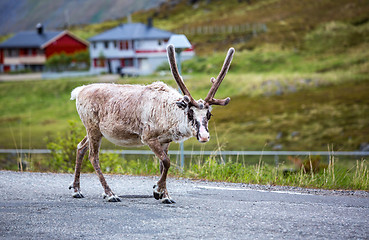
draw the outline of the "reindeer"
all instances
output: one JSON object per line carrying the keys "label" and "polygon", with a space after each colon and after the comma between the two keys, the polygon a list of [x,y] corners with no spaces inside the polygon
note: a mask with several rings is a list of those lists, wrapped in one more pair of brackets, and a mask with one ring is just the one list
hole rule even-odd
{"label": "reindeer", "polygon": [[211,116],[212,105],[218,105],[225,106],[230,102],[230,98],[222,99],[213,99],[216,92],[229,69],[235,49],[230,48],[222,68],[217,78],[211,78],[212,85],[205,99],[195,100],[191,95],[178,71],[175,56],[175,48],[171,44],[166,48],[172,74],[184,96],[174,89],[161,82],[155,82],[149,85],[92,84],[75,88],[71,94],[71,100],[76,100],[76,107],[81,120],[85,127],[87,134],[77,146],[77,152],[74,181],[69,188],[74,190],[73,198],[83,198],[80,188],[80,174],[82,159],[89,148],[89,158],[95,170],[104,189],[104,199],[110,202],[119,202],[120,198],[110,189],[102,173],[99,162],[99,152],[102,136],[118,146],[138,146],[147,145],[160,160],[160,171],[161,175],[157,183],[153,188],[153,194],[156,199],[168,204],[175,203],[168,193],[166,185],[167,174],[170,167],[170,160],[168,156],[168,149],[171,142],[180,142],[194,136],[202,143],[209,141],[208,122]]}

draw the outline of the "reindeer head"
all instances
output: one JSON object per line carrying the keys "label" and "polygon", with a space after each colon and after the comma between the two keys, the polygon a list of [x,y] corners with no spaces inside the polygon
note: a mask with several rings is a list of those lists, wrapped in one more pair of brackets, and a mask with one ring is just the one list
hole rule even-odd
{"label": "reindeer head", "polygon": [[233,56],[235,51],[234,48],[230,48],[226,57],[222,68],[217,78],[216,79],[212,77],[210,81],[211,81],[212,85],[205,99],[196,101],[191,95],[178,71],[175,56],[175,50],[172,44],[167,47],[168,57],[172,73],[175,80],[178,86],[184,95],[182,100],[177,102],[177,106],[184,110],[188,117],[189,121],[196,132],[197,140],[203,143],[209,141],[210,137],[208,127],[208,122],[212,116],[211,112],[212,108],[211,105],[218,105],[225,106],[230,102],[230,98],[228,97],[224,99],[214,99],[215,94],[229,69]]}

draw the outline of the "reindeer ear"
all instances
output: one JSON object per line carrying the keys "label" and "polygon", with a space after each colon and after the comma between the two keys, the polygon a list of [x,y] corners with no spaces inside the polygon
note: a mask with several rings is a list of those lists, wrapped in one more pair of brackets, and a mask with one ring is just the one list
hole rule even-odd
{"label": "reindeer ear", "polygon": [[186,109],[187,105],[187,104],[182,101],[177,101],[176,104],[179,108],[184,109],[182,110]]}
{"label": "reindeer ear", "polygon": [[177,106],[182,109],[184,110],[185,109],[189,106],[190,100],[190,98],[189,97],[185,95],[182,100],[176,102]]}

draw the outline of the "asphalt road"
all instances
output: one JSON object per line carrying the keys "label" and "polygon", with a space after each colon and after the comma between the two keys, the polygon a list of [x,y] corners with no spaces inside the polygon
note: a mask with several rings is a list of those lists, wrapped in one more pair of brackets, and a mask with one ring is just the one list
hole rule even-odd
{"label": "asphalt road", "polygon": [[273,239],[369,239],[369,192],[349,192],[310,190],[294,188],[206,182],[181,179],[169,179],[167,185],[172,197],[178,203],[170,205],[163,204],[152,197],[152,186],[159,179],[156,177],[141,177],[114,175],[105,175],[108,182],[117,195],[121,196],[122,202],[114,203],[105,202],[101,196],[102,188],[95,174],[82,174],[81,179],[81,186],[85,199],[73,199],[68,188],[74,177],[70,174],[27,173],[0,171],[0,239],[7,239]]}

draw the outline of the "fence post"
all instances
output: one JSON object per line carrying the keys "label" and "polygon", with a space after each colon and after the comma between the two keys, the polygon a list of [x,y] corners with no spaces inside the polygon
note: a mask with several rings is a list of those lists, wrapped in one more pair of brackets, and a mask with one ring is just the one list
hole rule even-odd
{"label": "fence post", "polygon": [[225,165],[227,155],[223,154],[222,155],[222,164]]}
{"label": "fence post", "polygon": [[253,35],[252,33],[253,37],[257,37],[257,27],[254,23],[252,27],[252,29]]}
{"label": "fence post", "polygon": [[184,171],[184,157],[185,159],[184,154],[184,149],[183,140],[180,145],[180,153],[181,167],[181,171]]}
{"label": "fence post", "polygon": [[267,26],[264,22],[262,26],[263,26],[263,31],[265,32],[269,31],[268,30]]}

